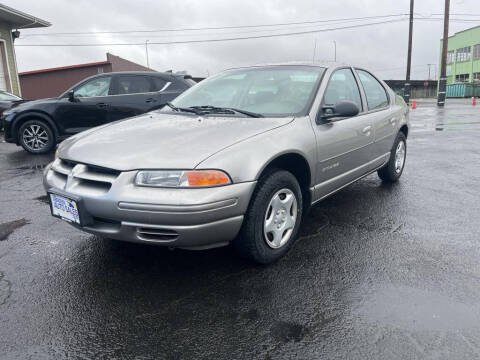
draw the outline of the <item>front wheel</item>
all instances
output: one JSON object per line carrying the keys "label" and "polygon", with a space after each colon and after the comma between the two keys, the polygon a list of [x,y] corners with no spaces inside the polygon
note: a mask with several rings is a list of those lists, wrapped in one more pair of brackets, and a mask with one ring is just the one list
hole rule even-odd
{"label": "front wheel", "polygon": [[403,132],[399,132],[392,148],[390,158],[387,164],[377,172],[379,176],[384,182],[388,182],[392,183],[398,181],[403,172],[404,166],[405,166],[407,146],[406,143],[406,138]]}
{"label": "front wheel", "polygon": [[18,141],[21,146],[28,152],[34,154],[43,154],[48,152],[52,150],[55,145],[55,141],[54,134],[50,126],[43,121],[39,120],[30,120],[23,123],[18,132]]}
{"label": "front wheel", "polygon": [[253,195],[239,235],[233,242],[235,249],[243,256],[261,264],[267,264],[275,261],[285,254],[295,241],[302,218],[303,200],[300,185],[293,174],[284,170],[273,170],[261,178]]}

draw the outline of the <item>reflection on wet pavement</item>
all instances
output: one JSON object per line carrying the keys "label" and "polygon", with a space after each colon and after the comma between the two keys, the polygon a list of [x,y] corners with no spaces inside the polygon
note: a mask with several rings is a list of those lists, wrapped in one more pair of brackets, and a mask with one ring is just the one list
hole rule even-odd
{"label": "reflection on wet pavement", "polygon": [[448,101],[445,109],[437,109],[435,104],[418,102],[417,110],[410,110],[412,127],[409,136],[406,168],[400,183],[385,185],[374,174],[342,190],[311,209],[301,227],[299,240],[282,260],[269,266],[257,266],[236,257],[229,248],[194,252],[119,242],[88,235],[51,216],[41,181],[42,168],[53,159],[53,155],[32,156],[11,144],[0,143],[0,232],[5,241],[0,241],[0,358],[71,358],[262,359],[480,359],[480,286],[480,231],[476,219],[480,218],[478,187],[480,179],[478,135],[480,108],[462,104],[462,100]]}

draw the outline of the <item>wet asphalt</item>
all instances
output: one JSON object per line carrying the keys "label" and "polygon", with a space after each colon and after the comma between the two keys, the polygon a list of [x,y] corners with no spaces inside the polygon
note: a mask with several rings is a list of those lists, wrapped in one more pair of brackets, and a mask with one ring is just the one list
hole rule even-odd
{"label": "wet asphalt", "polygon": [[229,248],[192,252],[118,242],[85,234],[51,216],[41,184],[42,170],[52,156],[31,156],[16,146],[0,142],[0,359],[9,359],[414,359],[480,359],[480,195],[480,106],[472,107],[467,100],[449,101],[444,110],[438,110],[433,103],[421,103],[411,113],[412,130],[409,134],[407,164],[400,183],[385,186],[374,174],[345,189],[314,207],[303,224],[300,239],[286,257],[271,266],[257,266],[236,257]]}

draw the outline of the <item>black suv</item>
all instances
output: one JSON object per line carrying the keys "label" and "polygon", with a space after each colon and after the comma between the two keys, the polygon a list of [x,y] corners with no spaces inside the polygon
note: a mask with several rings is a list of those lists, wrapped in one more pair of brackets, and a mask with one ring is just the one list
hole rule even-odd
{"label": "black suv", "polygon": [[88,78],[77,84],[58,97],[27,102],[9,110],[4,111],[1,117],[5,132],[5,140],[20,145],[27,151],[34,154],[45,153],[52,150],[56,143],[74,134],[87,129],[117,120],[137,115],[163,107],[167,103],[196,83],[187,75],[180,75],[169,73],[145,72],[118,72],[98,75]]}

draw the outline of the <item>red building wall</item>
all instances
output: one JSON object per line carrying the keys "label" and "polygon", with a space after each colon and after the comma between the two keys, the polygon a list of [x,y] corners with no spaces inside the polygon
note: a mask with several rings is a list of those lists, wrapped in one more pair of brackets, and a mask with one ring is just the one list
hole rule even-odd
{"label": "red building wall", "polygon": [[38,99],[58,96],[68,89],[72,86],[86,78],[101,73],[105,73],[117,71],[155,71],[146,67],[111,54],[107,52],[107,61],[69,66],[19,73],[20,84],[23,99]]}

